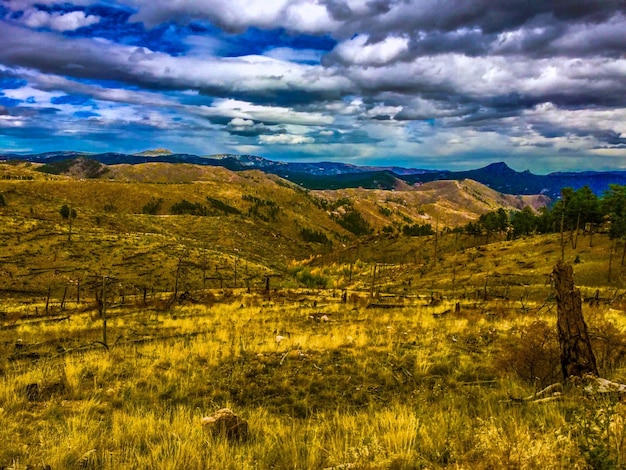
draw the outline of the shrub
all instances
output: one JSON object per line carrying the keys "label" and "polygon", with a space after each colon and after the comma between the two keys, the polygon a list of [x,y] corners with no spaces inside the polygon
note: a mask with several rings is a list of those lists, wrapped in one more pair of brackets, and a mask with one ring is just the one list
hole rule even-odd
{"label": "shrub", "polygon": [[377,206],[380,213],[383,215],[388,217],[392,215],[393,211],[388,208],[383,206]]}
{"label": "shrub", "polygon": [[344,214],[335,218],[336,222],[347,230],[358,236],[361,235],[367,235],[371,233],[372,229],[369,224],[358,211],[352,209],[348,211]]}
{"label": "shrub", "polygon": [[232,214],[236,215],[241,214],[241,211],[235,207],[231,206],[220,200],[212,198],[207,196],[207,201],[213,208],[226,214]]}
{"label": "shrub", "polygon": [[147,203],[143,206],[142,211],[143,214],[152,215],[156,215],[159,211],[163,201],[161,198],[153,198]]}
{"label": "shrub", "polygon": [[171,214],[176,215],[187,215],[204,216],[208,215],[208,211],[206,207],[202,204],[198,203],[193,203],[183,199],[181,202],[173,204],[170,210]]}
{"label": "shrub", "polygon": [[431,224],[414,224],[412,225],[404,225],[402,231],[405,236],[425,236],[434,234]]}
{"label": "shrub", "polygon": [[305,228],[300,229],[300,235],[304,241],[309,242],[318,243],[326,245],[332,245],[332,242],[323,232],[311,229]]}
{"label": "shrub", "polygon": [[500,369],[514,373],[529,383],[538,382],[540,386],[544,387],[561,380],[560,354],[555,326],[541,320],[537,320],[530,324],[522,327],[504,342],[502,350],[496,360],[496,366]]}
{"label": "shrub", "polygon": [[310,269],[302,267],[298,267],[291,270],[290,274],[291,274],[301,283],[310,288],[326,288],[328,283],[328,279],[321,275],[312,273]]}

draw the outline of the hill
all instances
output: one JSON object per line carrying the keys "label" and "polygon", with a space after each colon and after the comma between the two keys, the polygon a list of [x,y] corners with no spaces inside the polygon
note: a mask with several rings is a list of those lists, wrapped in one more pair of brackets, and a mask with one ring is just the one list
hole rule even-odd
{"label": "hill", "polygon": [[[162,291],[172,290],[180,273],[180,266],[186,266],[184,284],[191,286],[210,285],[262,283],[265,275],[284,275],[293,261],[322,255],[364,237],[399,235],[405,226],[427,224],[441,228],[461,225],[497,208],[516,210],[527,204],[536,207],[546,203],[543,197],[518,197],[502,195],[474,181],[428,183],[416,188],[405,185],[394,191],[358,189],[310,191],[277,176],[254,170],[235,172],[219,167],[161,163],[127,164],[92,167],[79,157],[73,165],[59,167],[66,173],[59,175],[37,171],[42,165],[26,163],[0,163],[0,191],[7,205],[1,209],[4,222],[0,240],[6,289],[22,292],[44,292],[48,287],[65,285],[69,279],[85,282],[91,276],[105,272],[114,277]],[[78,215],[71,225],[58,212],[63,204],[73,208]],[[97,169],[92,178],[85,178],[85,168]]]}
{"label": "hill", "polygon": [[131,155],[120,153],[110,153],[96,154],[76,152],[53,152],[23,155],[13,154],[0,154],[0,161],[20,160],[38,163],[51,164],[80,157],[85,157],[106,165],[127,164],[138,164],[150,162],[173,163],[185,163],[206,166],[219,166],[235,171],[244,171],[254,169],[277,175],[294,182],[307,189],[338,189],[362,187],[369,189],[394,189],[399,183],[412,185],[441,180],[456,180],[473,179],[501,193],[526,195],[543,194],[554,200],[558,198],[563,187],[578,189],[586,185],[592,189],[596,195],[600,195],[609,188],[609,184],[626,184],[626,171],[586,172],[557,172],[544,175],[537,175],[527,171],[519,172],[512,169],[502,162],[490,164],[482,168],[465,171],[431,170],[390,166],[386,167],[360,166],[336,162],[285,162],[275,161],[256,156],[225,154],[206,156],[173,153],[165,149],[155,149]]}
{"label": "hill", "polygon": [[[546,196],[509,196],[471,180],[430,182],[412,186],[396,181],[393,190],[371,189],[307,190],[278,176],[253,169],[235,172],[222,167],[158,162],[92,166],[104,170],[86,178],[91,163],[78,159],[56,168],[60,174],[38,171],[46,165],[18,162],[0,164],[0,398],[3,439],[17,446],[0,446],[0,467],[22,465],[34,468],[207,468],[217,461],[229,468],[416,468],[501,468],[612,468],[623,456],[619,442],[626,413],[617,397],[598,396],[571,380],[556,395],[538,391],[561,380],[555,297],[548,279],[555,262],[562,258],[574,265],[600,375],[623,383],[626,352],[624,279],[626,246],[601,232],[581,231],[577,245],[556,233],[509,240],[504,229],[490,235],[446,230],[489,211],[542,205]],[[202,417],[226,405],[247,421],[251,439],[236,442],[232,436],[210,432]],[[438,230],[417,236],[404,234],[407,226],[434,225]]]}

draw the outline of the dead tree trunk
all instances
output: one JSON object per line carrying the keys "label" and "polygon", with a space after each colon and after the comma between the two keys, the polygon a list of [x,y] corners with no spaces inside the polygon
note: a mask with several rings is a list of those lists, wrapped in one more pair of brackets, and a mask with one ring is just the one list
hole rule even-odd
{"label": "dead tree trunk", "polygon": [[555,266],[552,272],[556,291],[558,319],[557,324],[562,370],[565,379],[571,376],[581,377],[586,374],[598,375],[595,357],[592,350],[587,328],[582,313],[582,304],[580,292],[574,285],[573,278],[573,267],[559,260]]}

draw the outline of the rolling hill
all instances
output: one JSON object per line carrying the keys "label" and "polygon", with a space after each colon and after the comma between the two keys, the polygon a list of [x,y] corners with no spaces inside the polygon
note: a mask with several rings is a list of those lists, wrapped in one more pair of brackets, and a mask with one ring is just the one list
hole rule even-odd
{"label": "rolling hill", "polygon": [[256,156],[225,154],[206,156],[173,153],[165,149],[154,149],[135,154],[111,153],[96,154],[64,151],[22,155],[14,154],[0,154],[0,161],[18,160],[46,164],[46,171],[57,172],[60,162],[81,157],[96,161],[105,165],[155,163],[184,163],[205,166],[218,166],[234,171],[243,171],[255,169],[280,176],[308,189],[340,189],[361,187],[368,189],[394,189],[400,184],[416,185],[434,181],[473,179],[501,193],[526,195],[543,194],[554,200],[559,197],[562,188],[569,187],[577,189],[587,184],[598,196],[608,189],[610,184],[626,184],[626,171],[584,172],[557,172],[539,176],[528,171],[519,172],[512,169],[502,162],[490,164],[482,168],[465,171],[431,170],[409,168],[360,166],[336,162],[285,162],[275,161]]}
{"label": "rolling hill", "polygon": [[[293,262],[324,254],[362,238],[400,236],[405,225],[428,224],[434,228],[455,227],[500,207],[513,211],[527,205],[538,207],[548,202],[544,196],[506,196],[471,180],[430,182],[417,187],[400,184],[396,190],[347,189],[310,191],[277,176],[254,170],[236,172],[219,167],[154,162],[134,165],[91,165],[78,158],[73,165],[64,165],[62,175],[41,173],[39,164],[10,162],[0,165],[0,191],[7,205],[0,209],[4,223],[0,234],[2,277],[6,289],[22,292],[42,292],[48,286],[66,286],[69,278],[82,283],[99,272],[158,290],[172,290],[183,265],[187,284],[197,287],[206,278],[212,286],[238,282],[260,283],[265,275],[283,275]],[[73,208],[77,214],[70,231],[69,221],[59,215],[62,204]]]}

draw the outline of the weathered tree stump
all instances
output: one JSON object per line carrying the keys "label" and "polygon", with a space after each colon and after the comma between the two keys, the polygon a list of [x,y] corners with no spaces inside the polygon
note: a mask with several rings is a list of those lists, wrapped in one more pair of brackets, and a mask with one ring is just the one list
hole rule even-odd
{"label": "weathered tree stump", "polygon": [[561,261],[557,261],[552,274],[556,292],[558,317],[557,321],[558,337],[560,347],[560,353],[562,370],[565,380],[571,376],[582,377],[586,374],[598,375],[595,357],[592,350],[587,328],[582,313],[582,302],[580,292],[574,285],[572,266]]}

